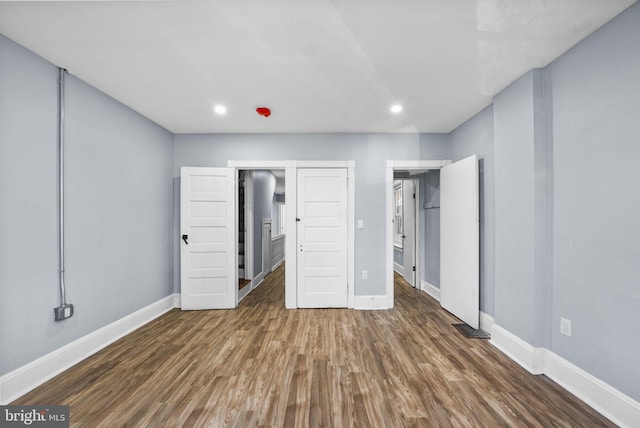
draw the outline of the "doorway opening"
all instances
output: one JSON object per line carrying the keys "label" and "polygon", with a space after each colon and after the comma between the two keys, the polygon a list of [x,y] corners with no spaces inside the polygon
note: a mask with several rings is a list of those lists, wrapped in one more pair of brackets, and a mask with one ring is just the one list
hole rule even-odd
{"label": "doorway opening", "polygon": [[[279,217],[273,215],[272,220],[272,244],[278,241],[278,233],[286,235],[286,239],[281,239],[281,245],[278,250],[272,247],[272,255],[276,255],[283,250],[286,261],[284,274],[285,288],[285,307],[293,309],[301,307],[299,303],[300,285],[298,281],[299,261],[299,247],[298,230],[301,223],[297,221],[298,205],[298,171],[302,169],[347,169],[347,183],[354,183],[355,161],[299,161],[295,160],[273,161],[250,161],[230,160],[226,163],[228,168],[245,171],[245,206],[250,204],[248,185],[252,187],[254,206],[257,192],[255,180],[256,171],[284,171],[283,177],[284,189],[282,197],[276,195]],[[347,186],[347,205],[346,209],[347,219],[347,253],[345,262],[347,266],[348,307],[353,307],[354,297],[354,249],[355,235],[353,225],[355,221],[354,210],[355,192],[352,184]],[[245,222],[247,231],[245,246],[245,276],[253,266],[252,283],[257,284],[263,279],[258,276],[262,265],[255,258],[251,264],[249,257],[258,253],[256,239],[251,242],[250,237],[261,236],[261,222],[263,217],[254,215],[252,211],[245,211]],[[249,171],[254,178],[250,183],[247,179]],[[247,230],[257,222],[252,232]],[[253,221],[249,218],[253,214]]]}
{"label": "doorway opening", "polygon": [[266,276],[284,262],[285,255],[286,223],[285,192],[285,169],[237,169],[237,221],[238,299],[240,301],[261,284]]}
{"label": "doorway opening", "polygon": [[[407,181],[407,177],[412,180],[419,175],[418,187],[425,189],[416,193],[418,211],[417,234],[416,283],[415,287],[427,292],[440,301],[441,306],[475,329],[479,327],[479,186],[478,157],[473,155],[453,163],[446,161],[387,161],[386,177],[387,191],[387,294],[389,307],[393,307],[394,243],[399,241],[397,232],[402,231],[395,215],[403,210],[394,209],[403,199],[397,191],[403,186],[394,185],[394,180]],[[420,229],[431,232],[428,238]],[[439,283],[435,284],[428,282],[427,278]],[[434,261],[439,256],[439,264]]]}
{"label": "doorway opening", "polygon": [[399,275],[411,286],[426,292],[439,300],[440,238],[439,187],[439,169],[423,170],[404,170],[398,169],[394,171],[393,190],[393,271]]}

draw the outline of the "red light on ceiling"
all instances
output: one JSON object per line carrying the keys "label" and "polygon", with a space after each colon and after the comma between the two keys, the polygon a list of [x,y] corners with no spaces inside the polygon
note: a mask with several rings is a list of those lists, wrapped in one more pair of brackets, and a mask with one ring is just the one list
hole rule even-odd
{"label": "red light on ceiling", "polygon": [[264,117],[268,117],[271,115],[271,111],[269,108],[265,107],[258,107],[257,109],[256,107],[256,112],[260,115]]}

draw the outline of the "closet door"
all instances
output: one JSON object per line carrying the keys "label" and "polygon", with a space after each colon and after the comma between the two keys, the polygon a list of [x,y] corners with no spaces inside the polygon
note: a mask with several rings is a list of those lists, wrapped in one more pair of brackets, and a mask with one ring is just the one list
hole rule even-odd
{"label": "closet door", "polygon": [[478,157],[474,155],[442,168],[440,174],[441,267],[440,302],[442,307],[475,329],[479,328],[479,194]]}
{"label": "closet door", "polygon": [[347,270],[348,262],[347,239],[348,232],[347,223],[348,202],[347,197],[347,169],[298,169],[297,194],[298,255],[297,259],[298,277],[298,308],[311,308],[348,307],[348,289]]}

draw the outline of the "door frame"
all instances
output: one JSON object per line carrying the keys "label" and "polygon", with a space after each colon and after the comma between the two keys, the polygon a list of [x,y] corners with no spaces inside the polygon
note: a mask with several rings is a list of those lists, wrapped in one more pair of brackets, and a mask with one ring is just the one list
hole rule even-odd
{"label": "door frame", "polygon": [[[386,194],[386,285],[387,307],[392,309],[394,305],[393,248],[393,240],[394,236],[393,221],[393,211],[394,197],[393,192],[394,170],[438,170],[445,166],[450,164],[451,160],[387,160],[385,172]],[[416,288],[421,289],[420,284],[420,274],[422,271],[422,260],[420,256],[416,257]],[[419,254],[419,244],[416,242],[417,253]]]}
{"label": "door frame", "polygon": [[[419,208],[418,204],[420,200],[419,185],[419,180],[413,177],[397,179],[402,182],[403,202],[403,225],[404,229],[403,252],[403,269],[402,274],[405,280],[414,288],[420,288],[419,275],[419,249],[420,239],[419,216]],[[405,187],[405,182],[411,182],[412,197],[408,197]],[[409,254],[412,261],[411,266],[407,266],[407,254]],[[406,213],[409,213],[410,222],[406,221],[407,218]],[[407,233],[407,225],[409,225],[409,229],[411,233]],[[408,238],[412,245],[407,246]],[[412,277],[411,282],[407,277]],[[410,202],[405,204],[408,200]]]}
{"label": "door frame", "polygon": [[[254,221],[253,216],[254,212],[253,208],[254,204],[253,185],[253,175],[251,171],[245,171],[245,204],[244,208],[245,226],[245,230],[244,249],[245,253],[244,257],[245,265],[245,278],[249,278],[253,284],[254,274],[254,258],[253,253],[254,245],[253,232],[254,228],[253,221]],[[236,222],[239,222],[239,216],[236,217]],[[240,169],[236,168],[236,175]],[[236,194],[238,193],[238,189],[236,189]]]}
{"label": "door frame", "polygon": [[[262,276],[265,277],[272,271],[272,262],[271,264],[272,256],[271,246],[272,244],[272,219],[262,219]],[[265,241],[265,231],[267,224],[269,229],[268,238],[268,242]],[[264,257],[268,255],[268,258]]]}
{"label": "door frame", "polygon": [[285,201],[286,219],[285,232],[286,236],[285,251],[285,309],[297,309],[298,286],[297,281],[297,225],[296,221],[297,199],[297,168],[347,168],[348,189],[347,226],[348,231],[347,244],[347,254],[348,308],[353,308],[355,297],[354,289],[355,281],[355,166],[355,160],[341,161],[316,161],[312,160],[306,161],[294,160],[272,161],[248,160],[228,160],[227,166],[236,169],[236,175],[238,170],[262,170],[285,169]]}

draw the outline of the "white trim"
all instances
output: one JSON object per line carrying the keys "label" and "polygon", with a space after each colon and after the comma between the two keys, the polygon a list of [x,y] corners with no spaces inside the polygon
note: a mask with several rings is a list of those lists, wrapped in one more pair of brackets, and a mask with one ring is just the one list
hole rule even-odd
{"label": "white trim", "polygon": [[173,307],[176,308],[181,308],[181,294],[179,293],[174,293],[173,296]]}
{"label": "white trim", "polygon": [[414,204],[414,263],[415,267],[414,282],[414,287],[419,289],[421,284],[421,279],[423,275],[423,264],[424,260],[423,253],[421,250],[422,236],[422,231],[420,225],[420,207],[422,204],[420,185],[420,180],[414,178],[413,181],[414,188],[413,189],[415,195]]}
{"label": "white trim", "polygon": [[450,164],[452,162],[449,160],[387,160],[387,168],[408,170],[439,169]]}
{"label": "white trim", "polygon": [[393,270],[399,274],[404,278],[404,266],[399,264],[394,260],[393,263]]}
{"label": "white trim", "polygon": [[297,212],[297,170],[295,161],[288,161],[285,170],[285,210],[285,225],[287,238],[285,242],[285,259],[287,263],[285,267],[285,308],[289,309],[293,309],[297,308],[297,226],[296,218]]}
{"label": "white trim", "polygon": [[[285,246],[286,244],[286,234],[282,234],[272,238],[272,245],[274,246],[278,246],[281,241],[284,241]],[[273,255],[274,253],[272,251],[272,263],[271,270],[272,272],[276,270],[284,261],[285,257],[284,253],[282,253],[282,257],[278,260],[276,260],[274,264],[273,259]]]}
{"label": "white trim", "polygon": [[559,356],[548,349],[545,353],[544,374],[614,423],[622,427],[637,427],[640,422],[640,403],[604,382]]}
{"label": "white trim", "polygon": [[[272,264],[272,253],[273,247],[272,240],[273,242],[272,229],[272,219],[269,218],[267,219],[262,218],[262,223],[261,233],[262,241],[261,255],[262,267],[262,271],[265,272],[265,276],[271,272]],[[265,235],[268,237],[267,242],[265,242]],[[265,230],[268,224],[268,234]],[[269,269],[268,271],[265,269]]]}
{"label": "white trim", "polygon": [[[253,278],[254,268],[254,196],[253,173],[249,170],[245,170],[244,189],[245,187],[244,198],[244,212],[245,216],[244,220],[245,228],[244,256],[245,274],[245,279]],[[236,168],[236,176],[239,169]]]}
{"label": "white trim", "polygon": [[[640,420],[640,403],[627,395],[551,351],[545,348],[539,348],[533,347],[497,324],[493,324],[490,332],[492,337],[490,343],[533,374],[544,374],[557,383],[567,391],[616,424],[622,427],[637,427]],[[484,314],[487,320],[494,320],[489,316]]]}
{"label": "white trim", "polygon": [[226,166],[242,170],[261,169],[267,170],[276,169],[286,169],[288,161],[266,161],[244,160],[228,160]]}
{"label": "white trim", "polygon": [[481,311],[480,314],[480,329],[486,332],[491,335],[492,334],[492,330],[495,322],[493,317]]}
{"label": "white trim", "polygon": [[157,301],[59,348],[31,362],[0,377],[0,404],[4,405],[11,402],[45,382],[124,336],[176,307],[175,302],[180,298],[173,294]]}
{"label": "white trim", "polygon": [[393,207],[394,209],[393,167],[392,168],[393,161],[387,161],[387,167],[385,170],[385,179],[386,187],[385,191],[386,197],[385,209],[386,217],[386,287],[386,293],[389,307],[393,309],[394,303],[394,226],[393,221],[395,213]]}
{"label": "white trim", "polygon": [[275,263],[271,268],[272,272],[276,270],[283,262],[284,264],[285,259],[283,257],[282,259]]}
{"label": "white trim", "polygon": [[360,310],[382,310],[391,309],[388,305],[388,300],[386,295],[355,295],[354,298],[354,304],[353,309]]}
{"label": "white trim", "polygon": [[246,285],[241,289],[239,289],[238,294],[238,303],[242,301],[252,290],[252,286],[251,283],[249,283]]}
{"label": "white trim", "polygon": [[534,347],[505,329],[496,324],[492,327],[490,343],[532,374],[536,375],[544,373],[544,348]]}
{"label": "white trim", "polygon": [[439,302],[440,300],[440,289],[432,284],[428,282],[423,280],[422,282],[421,280],[421,290],[423,291],[432,297]]}
{"label": "white trim", "polygon": [[354,308],[355,302],[355,160],[350,160],[346,162],[347,170],[347,181],[348,185],[347,190],[347,214],[348,218],[347,223],[347,285],[348,289],[347,304],[347,308]]}
{"label": "white trim", "polygon": [[[394,174],[394,169],[411,170],[418,170],[439,169],[451,163],[451,160],[387,160],[385,169],[386,201],[386,227],[387,231],[386,236],[386,290],[388,302],[388,306],[392,308],[394,304],[394,283],[393,272],[394,268],[393,249],[394,236],[393,231],[393,218],[394,214],[393,210],[394,200],[393,190]],[[420,256],[416,262],[420,263]],[[417,272],[420,268],[416,265]]]}
{"label": "white trim", "polygon": [[263,281],[265,277],[266,276],[264,271],[261,271],[251,282],[251,290],[252,290],[258,287]]}
{"label": "white trim", "polygon": [[297,168],[355,168],[355,160],[341,161],[330,161],[308,160],[297,160],[296,163]]}

